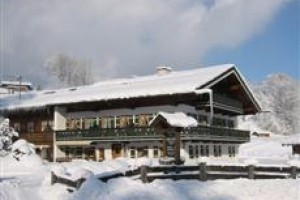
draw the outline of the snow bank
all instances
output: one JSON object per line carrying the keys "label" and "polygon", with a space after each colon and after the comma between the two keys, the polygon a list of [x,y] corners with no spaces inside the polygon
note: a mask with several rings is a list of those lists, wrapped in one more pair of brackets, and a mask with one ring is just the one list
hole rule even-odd
{"label": "snow bank", "polygon": [[289,146],[283,146],[281,142],[281,137],[273,137],[273,136],[269,138],[257,138],[253,137],[249,143],[242,144],[239,148],[238,159],[246,164],[273,165],[288,165],[289,160],[293,158],[292,153],[292,148]]}
{"label": "snow bank", "polygon": [[183,180],[179,181],[165,180],[156,180],[153,182],[148,184],[144,184],[139,181],[135,181],[128,178],[111,179],[107,184],[102,183],[95,180],[90,180],[82,185],[81,189],[74,194],[71,199],[74,200],[84,200],[82,199],[96,200],[100,199],[107,200],[131,200],[136,199],[159,200],[163,199],[182,200],[197,200],[201,199],[210,200],[246,200],[250,199],[263,200],[267,199],[278,200],[285,200],[298,199],[300,182],[299,180],[249,180],[245,179],[225,180],[221,180],[202,182],[195,180]]}
{"label": "snow bank", "polygon": [[242,144],[239,149],[239,157],[244,158],[250,158],[254,157],[259,158],[288,158],[290,157],[292,153],[291,148],[282,146],[280,143],[272,141],[253,141],[249,143]]}
{"label": "snow bank", "polygon": [[30,143],[25,140],[21,139],[18,140],[12,144],[12,152],[17,152],[23,154],[28,154],[26,155],[34,154],[35,152],[35,148],[34,144]]}

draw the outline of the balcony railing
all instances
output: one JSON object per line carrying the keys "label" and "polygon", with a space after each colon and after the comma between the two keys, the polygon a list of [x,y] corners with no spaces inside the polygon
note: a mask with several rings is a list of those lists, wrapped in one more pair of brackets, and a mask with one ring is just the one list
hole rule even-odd
{"label": "balcony railing", "polygon": [[194,139],[192,138],[199,139],[207,140],[228,141],[237,141],[246,142],[250,140],[250,132],[248,131],[235,129],[211,126],[197,126],[199,127],[195,127],[187,129],[182,133],[181,134],[181,138],[184,139]]}
{"label": "balcony railing", "polygon": [[[214,94],[213,96],[213,100],[214,106],[218,106],[223,108],[225,109],[229,109],[235,111],[239,113],[243,113],[243,107],[242,103],[237,100],[224,96],[218,94]],[[205,106],[209,106],[209,101],[207,98],[207,100],[199,102],[197,106],[200,107]]]}
{"label": "balcony railing", "polygon": [[[162,140],[163,136],[154,128],[150,127],[140,127],[136,128],[104,128],[100,129],[78,130],[68,130],[56,131],[56,141],[77,141],[81,140],[102,141],[119,141],[142,140]],[[219,127],[202,126],[198,126],[198,127],[186,129],[185,131],[181,133],[181,137],[183,140],[188,139],[212,140],[223,141],[238,141],[242,142],[245,141],[249,141],[250,137],[249,131],[244,131],[235,129]]]}
{"label": "balcony railing", "polygon": [[70,130],[56,131],[56,141],[83,140],[126,140],[147,139],[157,139],[162,137],[162,135],[156,132],[154,128],[150,127],[137,127],[135,128],[101,128],[97,129],[79,130]]}

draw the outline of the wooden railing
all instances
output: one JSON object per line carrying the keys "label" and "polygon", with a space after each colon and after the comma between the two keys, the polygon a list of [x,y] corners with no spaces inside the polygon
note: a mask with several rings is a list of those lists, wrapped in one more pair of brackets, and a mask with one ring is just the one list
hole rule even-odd
{"label": "wooden railing", "polygon": [[[152,167],[146,166],[142,166],[136,169],[125,171],[127,172],[122,172],[104,175],[97,178],[101,181],[106,182],[111,179],[122,177],[130,177],[136,179],[140,179],[144,183],[152,182],[157,179],[162,179],[183,180],[192,179],[202,181],[222,179],[235,179],[239,178],[258,179],[285,179],[289,178],[296,179],[299,177],[300,172],[300,168],[296,166],[286,167],[264,166],[258,166],[250,165],[246,166],[240,165],[220,165],[222,166],[214,165],[208,165],[204,162],[200,162],[198,166],[156,166]],[[74,188],[79,189],[82,183],[86,180],[82,178],[74,181],[64,178],[60,177],[56,175],[52,171],[51,184],[60,183]]]}
{"label": "wooden railing", "polygon": [[[236,111],[240,113],[243,113],[243,107],[242,103],[237,100],[224,96],[218,94],[214,94],[213,96],[213,100],[214,106],[219,106],[221,107],[230,109]],[[198,102],[197,107],[208,106],[209,104],[209,100],[205,100],[205,101]]]}
{"label": "wooden railing", "polygon": [[[162,141],[163,137],[155,128],[147,127],[138,127],[134,128],[106,128],[83,130],[68,130],[56,131],[56,141],[66,141],[89,140],[103,141],[112,140],[148,140],[158,139]],[[203,125],[196,127],[187,129],[181,133],[181,139],[194,139],[209,140],[232,141],[237,141],[242,142],[249,141],[250,137],[249,131],[244,131],[235,129],[218,127],[208,126],[204,126]]]}
{"label": "wooden railing", "polygon": [[182,134],[181,132],[181,137],[187,139],[191,139],[195,138],[199,139],[208,140],[237,141],[243,141],[245,142],[250,140],[250,132],[248,131],[235,129],[211,126],[197,126],[199,127],[195,127],[187,129]]}
{"label": "wooden railing", "polygon": [[105,128],[82,130],[70,130],[56,131],[56,140],[58,141],[79,140],[124,140],[145,139],[158,139],[162,138],[162,135],[157,132],[154,128],[148,127],[138,127],[134,128]]}

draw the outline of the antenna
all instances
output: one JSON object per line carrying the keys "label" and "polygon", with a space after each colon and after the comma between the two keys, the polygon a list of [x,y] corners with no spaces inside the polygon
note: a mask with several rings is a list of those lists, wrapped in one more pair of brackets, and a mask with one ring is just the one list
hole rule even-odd
{"label": "antenna", "polygon": [[21,99],[21,88],[22,80],[22,76],[20,75],[18,76],[17,77],[17,81],[19,81],[19,99]]}

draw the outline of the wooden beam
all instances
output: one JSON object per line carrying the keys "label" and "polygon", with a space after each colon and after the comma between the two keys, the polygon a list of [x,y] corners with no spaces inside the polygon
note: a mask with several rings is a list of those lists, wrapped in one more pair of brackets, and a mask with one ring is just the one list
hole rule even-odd
{"label": "wooden beam", "polygon": [[231,88],[228,88],[232,91],[234,90],[238,90],[242,87],[241,86],[240,84],[236,84],[229,87]]}
{"label": "wooden beam", "polygon": [[245,109],[244,107],[244,112],[247,112],[245,113],[249,112],[253,112],[254,110],[254,108],[252,107],[246,107]]}

